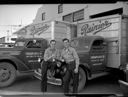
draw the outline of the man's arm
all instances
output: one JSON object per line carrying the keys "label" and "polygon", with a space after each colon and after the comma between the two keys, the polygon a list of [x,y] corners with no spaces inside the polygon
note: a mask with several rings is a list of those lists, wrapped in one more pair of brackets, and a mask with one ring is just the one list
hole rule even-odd
{"label": "man's arm", "polygon": [[76,64],[76,68],[80,67],[79,66],[79,57],[75,49],[73,47],[72,52],[73,50],[73,55],[75,59]]}
{"label": "man's arm", "polygon": [[58,49],[57,48],[56,55],[56,59],[60,60],[61,54],[60,50]]}
{"label": "man's arm", "polygon": [[63,58],[63,50],[64,49],[60,50],[60,55],[59,60],[61,60],[62,62]]}
{"label": "man's arm", "polygon": [[49,56],[49,51],[50,50],[46,49],[44,55],[44,60],[47,61],[51,58],[53,57],[51,56]]}

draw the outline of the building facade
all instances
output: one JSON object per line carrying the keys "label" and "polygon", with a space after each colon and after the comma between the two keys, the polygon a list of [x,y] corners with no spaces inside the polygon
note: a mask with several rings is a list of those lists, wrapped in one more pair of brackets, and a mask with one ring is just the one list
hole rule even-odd
{"label": "building facade", "polygon": [[[23,28],[19,30],[15,33],[19,37],[31,38],[36,37],[50,37],[48,36],[52,34],[53,31],[55,33],[59,31],[60,32],[63,32],[61,31],[60,30],[60,28],[65,28],[66,30],[64,32],[69,32],[70,28],[69,30],[70,26],[67,24],[70,23],[75,24],[83,21],[91,19],[96,18],[113,15],[120,14],[128,15],[128,3],[126,2],[116,2],[118,3],[106,4],[43,4],[38,10],[35,19],[34,19],[32,24],[28,25]],[[53,23],[52,22],[53,21],[62,21],[67,23],[64,23],[63,27],[62,26],[57,24],[57,22]],[[77,33],[76,29],[73,34],[74,34],[75,37],[76,32]],[[39,33],[42,33],[39,35],[35,35]],[[57,27],[55,26],[58,25]],[[47,36],[46,34],[47,32]],[[53,24],[53,27],[52,25]]]}
{"label": "building facade", "polygon": [[64,21],[73,22],[77,22],[90,19],[93,18],[106,16],[110,15],[119,14],[123,14],[128,15],[128,3],[126,2],[116,2],[118,3],[106,4],[43,4],[42,7],[38,9],[35,19],[33,21],[34,24],[44,22],[53,20]]}
{"label": "building facade", "polygon": [[0,43],[14,43],[16,41],[14,41],[17,37],[17,35],[12,35],[10,36],[5,36],[0,38]]}

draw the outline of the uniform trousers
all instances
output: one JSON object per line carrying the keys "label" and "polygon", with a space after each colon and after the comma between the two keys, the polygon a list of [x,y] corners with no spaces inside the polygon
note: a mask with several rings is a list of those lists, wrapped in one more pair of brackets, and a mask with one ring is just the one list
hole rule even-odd
{"label": "uniform trousers", "polygon": [[[41,67],[41,90],[42,92],[46,92],[47,90],[47,70],[50,68],[52,68],[52,70],[55,63],[53,62],[48,61],[44,61]],[[52,67],[52,65],[53,65],[53,66]]]}
{"label": "uniform trousers", "polygon": [[77,91],[78,87],[79,79],[79,71],[78,73],[74,73],[75,65],[75,61],[70,61],[72,62],[67,63],[67,70],[65,75],[63,79],[63,83],[64,87],[63,85],[64,89],[64,93],[65,95],[69,93],[69,84],[72,77],[73,80],[73,93],[77,93],[78,89]]}

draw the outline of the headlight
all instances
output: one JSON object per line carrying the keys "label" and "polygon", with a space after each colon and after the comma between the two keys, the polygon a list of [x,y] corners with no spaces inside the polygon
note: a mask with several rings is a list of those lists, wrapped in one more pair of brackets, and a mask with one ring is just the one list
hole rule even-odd
{"label": "headlight", "polygon": [[57,67],[60,67],[61,65],[61,63],[59,62],[57,62]]}
{"label": "headlight", "polygon": [[68,69],[64,68],[64,72],[66,72],[66,70]]}
{"label": "headlight", "polygon": [[42,61],[40,60],[42,59],[38,58],[38,62]]}
{"label": "headlight", "polygon": [[54,62],[55,61],[54,57],[52,61]]}

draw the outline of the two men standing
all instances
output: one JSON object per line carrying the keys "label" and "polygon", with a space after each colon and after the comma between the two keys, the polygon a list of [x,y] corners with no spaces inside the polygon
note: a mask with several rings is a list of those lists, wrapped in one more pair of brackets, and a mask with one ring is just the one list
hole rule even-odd
{"label": "two men standing", "polygon": [[59,52],[55,47],[56,42],[55,40],[51,40],[50,43],[50,47],[46,49],[45,53],[44,54],[44,62],[42,66],[42,74],[41,89],[42,92],[46,92],[47,90],[47,70],[50,66],[50,61],[52,58],[56,58],[62,61],[65,61],[67,65],[67,70],[65,75],[63,79],[64,89],[64,93],[66,96],[69,92],[69,83],[72,77],[73,79],[73,93],[77,93],[78,86],[79,76],[79,69],[78,71],[79,65],[79,58],[75,50],[75,49],[70,46],[70,42],[69,39],[66,38],[62,40],[64,45],[64,49],[63,47],[62,52]]}

